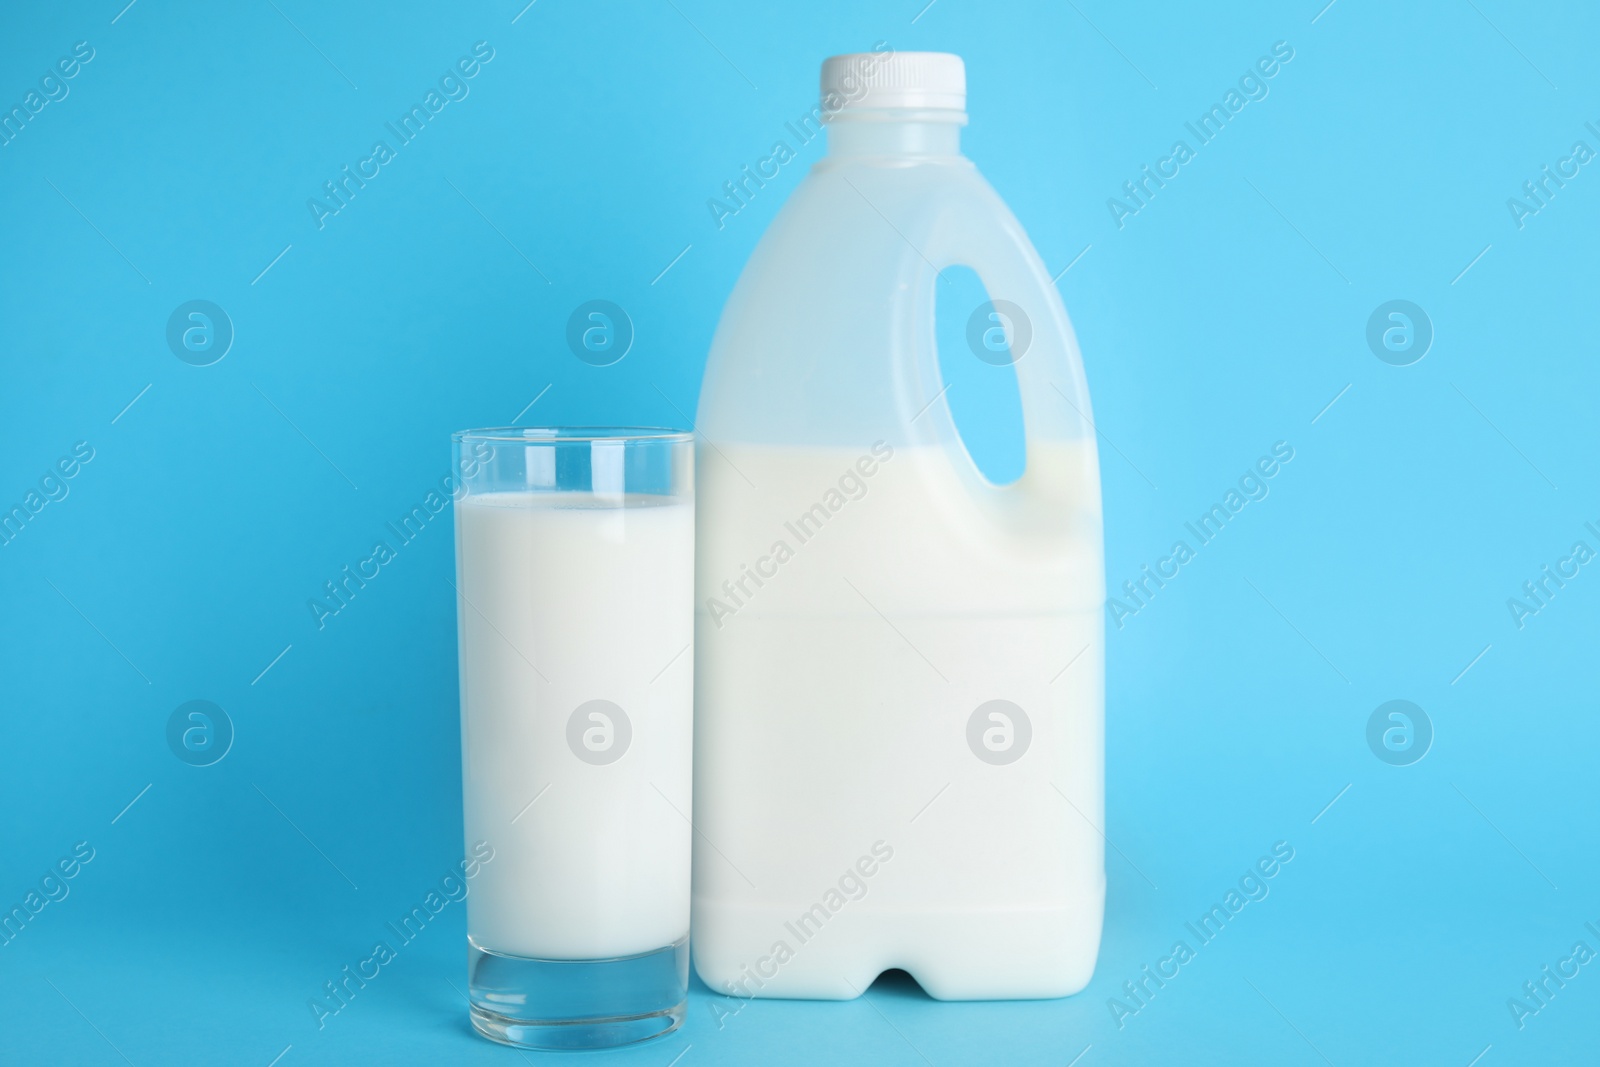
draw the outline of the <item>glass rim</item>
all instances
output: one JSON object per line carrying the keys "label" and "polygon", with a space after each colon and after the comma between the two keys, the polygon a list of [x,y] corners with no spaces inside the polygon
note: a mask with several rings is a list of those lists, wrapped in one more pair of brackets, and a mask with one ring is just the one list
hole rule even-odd
{"label": "glass rim", "polygon": [[601,441],[683,443],[692,442],[694,432],[662,427],[634,426],[502,426],[460,430],[452,432],[451,439],[456,442],[475,441],[527,444],[542,443],[575,443]]}

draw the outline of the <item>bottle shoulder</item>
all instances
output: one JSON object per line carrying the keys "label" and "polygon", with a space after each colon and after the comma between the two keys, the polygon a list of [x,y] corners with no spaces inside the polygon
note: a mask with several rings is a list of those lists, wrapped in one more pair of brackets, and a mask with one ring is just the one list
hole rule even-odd
{"label": "bottle shoulder", "polygon": [[824,158],[812,166],[790,201],[803,211],[828,206],[834,200],[859,201],[865,193],[877,193],[872,206],[887,215],[912,215],[932,209],[949,210],[965,206],[977,211],[1000,203],[998,196],[972,161],[960,156],[946,157],[868,157]]}
{"label": "bottle shoulder", "polygon": [[844,276],[855,272],[842,264],[847,261],[871,272],[881,282],[899,271],[895,263],[912,270],[930,261],[924,249],[948,231],[1002,232],[1028,248],[1022,229],[1001,198],[971,161],[959,156],[885,163],[871,158],[826,159],[814,165],[783,205],[758,244],[740,281],[755,281],[773,270],[790,277],[797,267],[818,268],[833,262],[834,269],[821,273],[809,268],[806,275],[826,285],[850,284]]}

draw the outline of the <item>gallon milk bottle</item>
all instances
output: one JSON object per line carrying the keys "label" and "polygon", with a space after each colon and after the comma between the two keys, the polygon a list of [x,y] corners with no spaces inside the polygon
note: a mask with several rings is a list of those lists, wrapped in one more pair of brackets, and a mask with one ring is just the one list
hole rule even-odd
{"label": "gallon milk bottle", "polygon": [[[953,54],[880,52],[827,59],[821,77],[829,146],[761,240],[725,308],[710,356],[699,409],[693,962],[710,988],[739,996],[855,998],[886,968],[903,968],[937,999],[1056,997],[1082,990],[1094,969],[1103,917],[1103,562],[1097,458],[1087,392],[1074,336],[1050,277],[1014,217],[959,149],[965,117],[965,67]],[[977,272],[992,303],[953,310],[973,322],[969,357],[1015,364],[1027,441],[1025,473],[1006,487],[987,482],[964,449],[944,395],[934,339],[939,270],[961,264]]]}

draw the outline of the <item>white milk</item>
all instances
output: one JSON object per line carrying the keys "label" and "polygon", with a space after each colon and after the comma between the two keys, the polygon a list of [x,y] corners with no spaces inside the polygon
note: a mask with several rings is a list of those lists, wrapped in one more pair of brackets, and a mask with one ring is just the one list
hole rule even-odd
{"label": "white milk", "polygon": [[[712,988],[741,995],[847,998],[860,994],[884,968],[904,967],[934,996],[947,999],[1063,995],[1084,987],[1094,967],[1103,908],[1103,594],[1098,493],[1092,442],[1031,442],[1028,471],[1014,489],[975,493],[941,447],[789,448],[718,443],[699,457],[696,762],[697,822],[708,848],[696,848],[695,967]],[[979,706],[997,699],[1023,708],[1032,732],[1023,754],[1007,766],[987,764],[968,744],[968,723]],[[1015,722],[983,718],[981,736],[1000,749],[1020,736]]]}
{"label": "white milk", "polygon": [[[503,954],[552,959],[594,959],[640,953],[668,946],[688,934],[692,741],[692,505],[636,495],[608,500],[587,494],[506,492],[465,496],[457,501],[458,591],[465,823],[466,842],[486,840],[495,857],[481,868],[468,899],[468,934],[480,947]],[[632,733],[621,756],[606,764],[581,760],[568,745],[568,721],[579,706],[598,699],[621,707]],[[627,730],[603,707],[600,719],[583,718],[579,744],[598,758],[610,756]]]}

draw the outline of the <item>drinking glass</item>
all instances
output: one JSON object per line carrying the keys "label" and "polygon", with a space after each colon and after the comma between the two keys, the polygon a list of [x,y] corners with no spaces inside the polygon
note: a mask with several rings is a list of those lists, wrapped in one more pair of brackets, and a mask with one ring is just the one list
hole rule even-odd
{"label": "drinking glass", "polygon": [[629,1043],[671,1032],[685,1017],[690,909],[694,507],[692,436],[671,429],[605,428],[485,428],[454,433],[456,572],[465,834],[469,849],[468,940],[470,1016],[476,1031],[498,1042],[529,1048],[595,1048]]}

